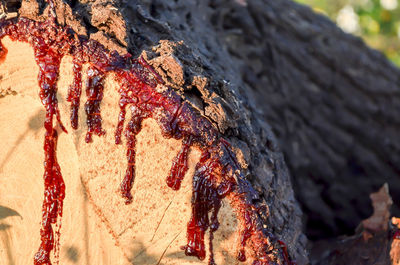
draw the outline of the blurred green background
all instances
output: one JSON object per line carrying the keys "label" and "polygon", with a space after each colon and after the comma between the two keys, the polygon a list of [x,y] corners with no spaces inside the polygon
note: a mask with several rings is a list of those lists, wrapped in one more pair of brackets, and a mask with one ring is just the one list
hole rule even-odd
{"label": "blurred green background", "polygon": [[332,19],[340,27],[345,31],[362,37],[370,46],[385,53],[388,58],[400,67],[400,0],[295,0],[297,2],[311,6],[315,11],[326,15]]}

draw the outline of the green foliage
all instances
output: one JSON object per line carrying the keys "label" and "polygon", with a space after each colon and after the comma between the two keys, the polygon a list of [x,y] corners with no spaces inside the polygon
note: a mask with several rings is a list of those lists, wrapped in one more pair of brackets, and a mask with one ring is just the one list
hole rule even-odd
{"label": "green foliage", "polygon": [[400,0],[294,0],[310,6],[317,12],[323,13],[328,16],[340,26],[344,30],[361,37],[372,47],[384,52],[389,59],[393,61],[396,65],[400,66]]}

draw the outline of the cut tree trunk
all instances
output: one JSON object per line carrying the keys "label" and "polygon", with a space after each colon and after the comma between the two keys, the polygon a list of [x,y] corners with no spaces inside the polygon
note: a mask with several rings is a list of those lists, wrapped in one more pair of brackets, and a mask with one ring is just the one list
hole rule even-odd
{"label": "cut tree trunk", "polygon": [[[295,192],[305,214],[308,235],[312,238],[322,238],[353,231],[357,224],[372,213],[368,195],[388,181],[394,203],[394,214],[399,215],[400,134],[398,130],[400,105],[400,71],[378,52],[370,49],[359,39],[344,33],[326,18],[313,13],[310,9],[287,0],[219,1],[95,0],[61,1],[55,1],[58,24],[70,26],[76,33],[98,41],[111,50],[144,57],[171,88],[215,126],[230,142],[244,172],[258,194],[259,213],[268,231],[287,244],[290,256],[300,264],[307,264],[306,239],[302,232],[301,213],[293,194],[289,171]],[[113,147],[111,137],[117,114],[116,95],[107,94],[102,107],[109,115],[104,115],[104,126],[109,133],[89,146],[81,142],[84,119],[80,119],[80,129],[59,141],[61,167],[67,183],[66,212],[70,211],[70,217],[63,217],[61,262],[107,264],[116,260],[144,264],[180,264],[197,260],[185,257],[179,246],[184,244],[186,224],[190,214],[189,197],[184,197],[191,180],[189,172],[179,193],[168,190],[164,185],[170,162],[179,148],[181,142],[162,138],[158,128],[150,119],[138,137],[137,176],[133,192],[137,196],[131,206],[124,206],[116,191],[124,168],[122,150]],[[0,203],[11,215],[1,222],[3,243],[8,251],[0,252],[11,262],[18,257],[25,258],[21,264],[28,262],[36,249],[38,236],[28,241],[24,247],[16,247],[29,234],[38,234],[40,217],[42,161],[42,132],[40,126],[44,117],[38,99],[35,66],[32,56],[11,51],[20,44],[9,44],[8,64],[1,64],[0,103],[1,135],[6,144],[0,155],[2,184],[8,192],[0,190]],[[220,219],[226,221],[216,239],[217,264],[233,263],[236,220],[228,206],[220,214]],[[7,1],[8,17],[16,15],[39,21],[45,21],[47,4],[42,0]],[[71,72],[71,62],[67,62],[59,83],[60,95],[65,94],[71,80],[66,78]],[[66,103],[59,99],[64,121],[68,116]],[[192,173],[199,154],[193,148],[191,162]],[[108,80],[110,90],[117,85]],[[102,154],[102,159],[93,158],[96,153]]]}
{"label": "cut tree trunk", "polygon": [[[69,26],[78,34],[97,41],[106,46],[110,51],[115,50],[122,54],[129,52],[135,56],[140,55],[151,64],[165,82],[165,86],[175,90],[193,109],[211,121],[215,129],[229,141],[240,165],[242,174],[252,183],[254,190],[244,190],[255,207],[251,209],[263,223],[265,242],[272,247],[267,252],[277,264],[287,264],[284,242],[291,258],[301,264],[307,264],[306,239],[302,232],[301,212],[295,200],[288,172],[272,132],[259,113],[255,112],[246,91],[240,89],[242,82],[226,50],[222,47],[217,32],[212,30],[212,3],[178,1],[169,3],[118,1],[54,1],[57,23],[61,26]],[[136,152],[136,177],[132,191],[133,197],[132,204],[126,206],[118,191],[126,168],[125,144],[119,147],[114,145],[114,132],[119,110],[118,85],[111,74],[106,78],[103,102],[101,106],[105,136],[93,138],[93,143],[85,144],[85,113],[83,107],[79,110],[79,129],[73,131],[69,125],[69,104],[66,100],[68,88],[72,82],[72,57],[65,56],[61,63],[57,94],[61,116],[70,134],[60,133],[57,149],[58,157],[66,188],[59,255],[61,264],[202,264],[206,262],[185,255],[181,247],[186,244],[186,228],[191,214],[192,178],[196,164],[200,158],[200,150],[191,147],[189,158],[189,170],[179,191],[170,190],[165,183],[172,161],[180,149],[181,141],[164,138],[158,124],[152,119],[147,119],[137,137]],[[32,48],[27,43],[13,42],[6,37],[2,42],[8,53],[0,67],[0,112],[1,136],[5,141],[0,157],[0,171],[2,182],[0,204],[2,259],[11,264],[30,264],[40,242],[40,224],[43,189],[43,143],[45,111],[40,103],[37,84],[38,69]],[[215,233],[214,246],[216,264],[234,264],[237,256],[237,246],[240,241],[237,203],[234,197],[229,201],[225,199],[219,215],[220,229]],[[16,16],[42,22],[49,20],[49,6],[44,1],[7,1],[5,19]],[[250,257],[245,264],[252,264]],[[252,250],[246,249],[248,255]]]}

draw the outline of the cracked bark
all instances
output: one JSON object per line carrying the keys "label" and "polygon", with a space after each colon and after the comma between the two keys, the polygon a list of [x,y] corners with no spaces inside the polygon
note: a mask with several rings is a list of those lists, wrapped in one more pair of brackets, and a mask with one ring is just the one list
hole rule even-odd
{"label": "cracked bark", "polygon": [[[244,82],[251,88],[258,108],[277,136],[293,177],[293,184],[298,198],[307,217],[307,235],[312,238],[328,237],[342,233],[351,233],[360,221],[370,215],[372,211],[367,196],[388,181],[394,202],[393,213],[399,215],[399,209],[396,203],[400,198],[399,175],[400,150],[398,126],[399,120],[398,112],[400,107],[399,72],[382,54],[367,47],[360,39],[344,33],[326,18],[315,14],[308,8],[286,1],[262,2],[249,2],[248,9],[238,8],[231,9],[219,24],[223,24],[234,21],[233,34],[226,38],[226,42],[235,62],[239,64]],[[247,32],[246,36],[236,32]]]}
{"label": "cracked bark", "polygon": [[[326,237],[353,230],[357,224],[371,213],[368,195],[388,181],[395,203],[400,197],[400,187],[397,180],[400,170],[400,146],[395,140],[400,136],[396,129],[400,121],[397,114],[400,109],[399,71],[379,53],[366,47],[359,39],[341,32],[333,23],[304,7],[286,0],[268,1],[219,1],[97,0],[57,1],[57,18],[61,25],[69,24],[77,33],[97,40],[112,50],[131,53],[135,56],[142,54],[152,65],[169,85],[203,114],[232,142],[242,166],[247,170],[248,178],[255,187],[266,208],[260,211],[268,227],[288,244],[290,254],[302,263],[307,261],[305,249],[306,239],[302,232],[301,213],[294,198],[287,165],[289,169],[296,195],[301,204],[307,220],[307,234],[312,238]],[[46,6],[42,1],[8,1],[8,11],[36,20],[43,20]],[[400,210],[394,203],[394,214]]]}

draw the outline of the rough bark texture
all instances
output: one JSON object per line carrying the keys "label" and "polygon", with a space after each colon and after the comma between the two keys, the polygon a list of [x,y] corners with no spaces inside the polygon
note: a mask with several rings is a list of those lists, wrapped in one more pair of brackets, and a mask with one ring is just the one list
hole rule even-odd
{"label": "rough bark texture", "polygon": [[218,24],[230,26],[232,34],[225,38],[230,53],[241,68],[242,78],[248,87],[252,89],[259,110],[277,135],[293,177],[295,191],[307,217],[307,236],[312,237],[326,237],[345,232],[351,232],[360,221],[371,214],[368,195],[384,183],[388,182],[394,202],[393,213],[398,215],[399,209],[395,202],[399,201],[400,191],[399,180],[400,166],[399,124],[400,96],[399,69],[395,68],[382,54],[367,47],[360,39],[344,33],[326,18],[315,14],[308,8],[283,0],[281,1],[249,1],[247,8],[236,7],[229,10]]}
{"label": "rough bark texture", "polygon": [[[293,177],[295,191],[307,217],[307,234],[311,237],[327,237],[345,232],[352,232],[359,222],[371,214],[372,210],[369,201],[369,194],[380,187],[383,183],[388,182],[394,201],[399,201],[400,189],[398,180],[400,160],[399,134],[397,128],[400,121],[397,114],[400,109],[399,71],[382,54],[367,47],[360,39],[344,33],[326,18],[315,14],[308,8],[289,1],[263,1],[229,1],[189,2],[177,1],[166,4],[162,1],[130,2],[122,11],[125,17],[135,17],[128,26],[133,34],[128,34],[128,46],[134,52],[153,44],[160,39],[183,40],[189,51],[179,47],[174,55],[184,67],[183,77],[170,76],[171,84],[182,90],[184,95],[215,121],[220,130],[237,138],[239,145],[250,151],[245,157],[253,176],[252,180],[267,189],[275,190],[276,182],[270,173],[265,174],[265,165],[277,165],[274,161],[268,162],[275,143],[265,122],[271,126],[278,139]],[[191,87],[199,72],[207,78],[207,91],[196,85]],[[394,203],[393,213],[398,214],[400,209]],[[241,104],[236,104],[235,96],[242,100]],[[165,49],[156,50],[162,54]],[[274,201],[266,195],[267,201]]]}
{"label": "rough bark texture", "polygon": [[[240,69],[235,65],[218,32],[213,28],[214,18],[218,10],[213,2],[200,1],[55,1],[58,24],[71,26],[74,31],[99,41],[110,49],[122,52],[128,51],[135,56],[142,54],[156,69],[168,84],[176,90],[205,116],[212,120],[220,132],[229,137],[241,164],[259,195],[256,199],[266,207],[259,207],[259,213],[265,221],[266,227],[281,240],[287,244],[290,255],[301,264],[307,263],[306,238],[302,233],[301,212],[294,197],[288,171],[271,130],[258,112],[254,110],[255,103],[250,98],[239,73]],[[41,1],[26,0],[20,4],[11,4],[8,8],[18,10],[18,15],[36,20],[45,20],[48,6]],[[238,3],[226,3],[235,7]]]}
{"label": "rough bark texture", "polygon": [[[301,231],[301,213],[294,199],[288,172],[280,150],[285,154],[286,162],[290,169],[296,194],[307,217],[307,232],[310,237],[326,237],[353,230],[358,223],[372,212],[368,195],[387,181],[394,201],[394,214],[400,213],[396,203],[400,198],[400,186],[397,180],[400,172],[399,126],[400,96],[400,71],[392,65],[379,53],[366,47],[362,41],[341,31],[330,21],[307,8],[286,0],[220,1],[164,1],[150,0],[132,1],[72,0],[57,2],[59,24],[68,24],[78,33],[100,41],[111,49],[144,55],[171,86],[215,124],[221,132],[228,136],[236,148],[242,166],[248,170],[248,177],[268,207],[259,211],[265,213],[265,222],[289,247],[290,253],[301,262],[305,262],[305,238]],[[39,20],[46,6],[42,1],[26,0],[19,6],[18,1],[9,1],[9,10],[19,10],[19,15]]]}

